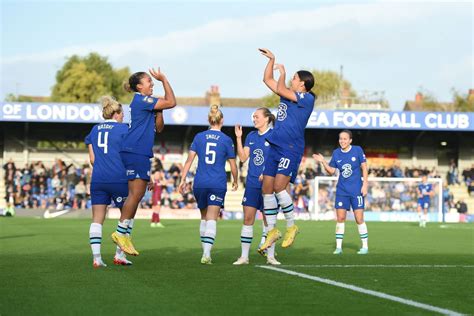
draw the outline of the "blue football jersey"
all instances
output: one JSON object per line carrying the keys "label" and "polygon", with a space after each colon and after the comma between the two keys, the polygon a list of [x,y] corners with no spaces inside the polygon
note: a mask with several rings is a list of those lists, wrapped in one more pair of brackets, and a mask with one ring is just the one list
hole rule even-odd
{"label": "blue football jersey", "polygon": [[262,183],[259,179],[260,175],[263,173],[265,162],[270,145],[266,139],[274,130],[270,129],[266,132],[260,135],[258,131],[252,131],[246,136],[244,147],[249,147],[250,153],[249,158],[248,172],[246,182],[246,187],[255,188],[262,188]]}
{"label": "blue football jersey", "polygon": [[105,122],[95,125],[85,139],[87,145],[91,144],[92,145],[95,158],[91,182],[98,183],[122,183],[127,181],[125,168],[119,153],[122,146],[123,140],[128,131],[128,127],[127,124],[119,123],[114,120],[106,120]]}
{"label": "blue football jersey", "polygon": [[154,106],[158,100],[157,98],[149,96],[144,96],[136,92],[130,105],[131,118],[129,125],[129,130],[124,140],[122,151],[153,157],[153,149],[155,133],[155,121]]}
{"label": "blue football jersey", "polygon": [[423,183],[418,185],[418,189],[424,197],[425,196],[429,196],[429,195],[432,190],[432,184],[430,183]]}
{"label": "blue football jersey", "polygon": [[337,168],[340,172],[337,185],[337,195],[346,196],[351,196],[353,197],[361,195],[362,179],[361,164],[366,162],[366,157],[361,147],[357,146],[352,146],[348,152],[343,152],[341,148],[334,150],[331,160],[329,164],[332,167]]}
{"label": "blue football jersey", "polygon": [[315,97],[309,93],[295,93],[298,102],[293,102],[285,98],[281,97],[273,133],[266,138],[271,143],[286,150],[294,152],[301,155],[304,153],[305,142],[304,131],[314,107]]}
{"label": "blue football jersey", "polygon": [[195,178],[194,179],[194,188],[204,188],[227,189],[227,180],[225,168],[226,161],[235,157],[234,145],[231,138],[226,135],[222,132],[217,130],[207,130],[196,135],[190,147],[191,150],[197,153],[198,159],[198,165]]}

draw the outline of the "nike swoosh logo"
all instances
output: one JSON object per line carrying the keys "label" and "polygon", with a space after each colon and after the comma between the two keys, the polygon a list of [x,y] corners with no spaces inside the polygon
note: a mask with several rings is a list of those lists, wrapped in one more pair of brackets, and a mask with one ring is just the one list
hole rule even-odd
{"label": "nike swoosh logo", "polygon": [[337,160],[338,164],[339,163],[343,160]]}
{"label": "nike swoosh logo", "polygon": [[253,145],[254,143],[255,142],[250,142],[249,145]]}
{"label": "nike swoosh logo", "polygon": [[52,213],[48,210],[46,210],[43,216],[45,218],[54,218],[65,214],[71,211],[69,210],[65,210]]}

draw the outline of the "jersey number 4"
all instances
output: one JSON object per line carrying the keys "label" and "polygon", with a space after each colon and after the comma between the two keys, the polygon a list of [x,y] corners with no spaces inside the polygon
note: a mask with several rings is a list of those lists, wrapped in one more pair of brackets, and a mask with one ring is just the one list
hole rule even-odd
{"label": "jersey number 4", "polygon": [[107,154],[108,152],[108,136],[109,132],[104,132],[103,142],[102,139],[102,132],[99,132],[98,135],[98,139],[97,144],[99,148],[103,148],[104,152],[104,154]]}
{"label": "jersey number 4", "polygon": [[216,155],[216,151],[212,148],[217,146],[217,144],[215,143],[206,143],[206,147],[205,160],[206,164],[213,164],[215,163]]}

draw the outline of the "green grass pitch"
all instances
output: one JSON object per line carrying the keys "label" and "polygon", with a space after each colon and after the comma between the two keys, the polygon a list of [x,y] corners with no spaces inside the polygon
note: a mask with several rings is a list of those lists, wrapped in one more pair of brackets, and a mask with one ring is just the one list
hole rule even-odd
{"label": "green grass pitch", "polygon": [[[266,261],[255,252],[260,237],[261,223],[256,222],[249,266],[233,266],[232,262],[240,256],[240,221],[218,221],[216,242],[212,253],[214,264],[206,267],[200,264],[201,248],[199,237],[199,222],[190,220],[163,221],[167,228],[150,228],[148,221],[138,220],[135,225],[133,235],[135,246],[141,253],[139,257],[129,257],[135,264],[130,267],[114,266],[112,260],[115,247],[110,238],[116,224],[116,220],[105,220],[102,253],[108,268],[93,270],[88,239],[89,220],[72,219],[1,218],[0,226],[0,315],[145,315],[332,315],[369,314],[398,315],[402,314],[421,315],[436,314],[430,311],[357,292],[257,267]],[[342,256],[331,255],[335,244],[333,222],[299,222],[300,233],[292,247],[286,250],[277,245],[278,258],[285,269],[340,282],[465,314],[474,314],[474,225],[429,223],[426,229],[419,228],[416,223],[368,223],[370,255],[364,256],[355,254],[360,245],[355,222],[347,222]],[[405,267],[389,267],[389,265],[408,265]],[[445,267],[435,267],[430,265],[448,265]]]}

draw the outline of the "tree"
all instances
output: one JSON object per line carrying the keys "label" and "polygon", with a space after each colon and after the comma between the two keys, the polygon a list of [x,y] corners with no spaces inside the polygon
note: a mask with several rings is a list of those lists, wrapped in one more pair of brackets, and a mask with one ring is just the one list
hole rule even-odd
{"label": "tree", "polygon": [[100,96],[107,94],[112,96],[121,102],[128,102],[130,98],[128,94],[123,88],[123,83],[130,75],[129,67],[118,69],[113,69],[112,65],[108,62],[106,57],[103,57],[96,53],[90,53],[87,57],[82,57],[75,55],[70,57],[56,75],[56,83],[52,89],[51,100],[57,102],[78,102],[93,103],[97,102]]}
{"label": "tree", "polygon": [[[311,71],[315,79],[315,85],[312,90],[317,96],[319,102],[325,102],[341,98],[342,97],[356,97],[356,92],[352,88],[352,86],[350,82],[342,78],[337,72],[328,70],[313,70]],[[279,98],[276,94],[271,94],[266,96],[262,98],[263,105],[266,107],[274,107],[278,106],[279,102]]]}
{"label": "tree", "polygon": [[342,78],[337,72],[333,71],[324,71],[312,70],[316,82],[313,90],[320,100],[324,101],[328,101],[337,98],[341,97],[341,94],[346,97],[356,97],[356,92],[352,88],[352,86],[350,82]]}
{"label": "tree", "polygon": [[470,94],[469,95],[465,94],[463,95],[456,90],[452,88],[453,94],[453,103],[455,111],[464,112],[474,112],[474,95]]}
{"label": "tree", "polygon": [[447,109],[444,109],[442,105],[435,97],[432,92],[424,89],[417,92],[423,96],[422,101],[422,107],[423,111],[444,111]]}
{"label": "tree", "polygon": [[61,74],[64,78],[61,83],[56,85],[53,91],[52,101],[67,102],[74,102],[95,103],[102,95],[109,94],[103,78],[95,71],[89,71],[83,61],[78,63],[75,63],[68,69]]}
{"label": "tree", "polygon": [[19,95],[17,96],[12,93],[10,93],[6,95],[5,100],[7,102],[33,102],[33,98],[29,96],[23,96]]}

